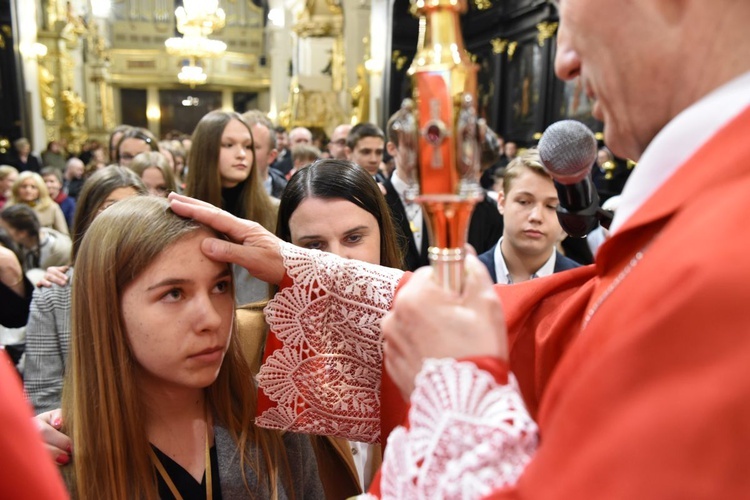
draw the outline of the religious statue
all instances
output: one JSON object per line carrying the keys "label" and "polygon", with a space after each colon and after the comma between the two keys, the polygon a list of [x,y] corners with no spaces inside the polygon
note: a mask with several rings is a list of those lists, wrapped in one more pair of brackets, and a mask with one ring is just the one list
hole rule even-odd
{"label": "religious statue", "polygon": [[369,121],[369,84],[367,78],[367,72],[363,64],[357,65],[357,75],[358,77],[356,85],[350,89],[351,101],[352,106],[351,123],[355,124]]}
{"label": "religious statue", "polygon": [[74,91],[67,89],[62,92],[62,98],[65,110],[65,124],[72,129],[84,127],[86,105],[78,94]]}
{"label": "religious statue", "polygon": [[56,100],[54,96],[53,85],[55,81],[55,77],[46,66],[39,64],[38,69],[38,77],[39,81],[42,115],[45,121],[53,121],[55,118],[55,112]]}

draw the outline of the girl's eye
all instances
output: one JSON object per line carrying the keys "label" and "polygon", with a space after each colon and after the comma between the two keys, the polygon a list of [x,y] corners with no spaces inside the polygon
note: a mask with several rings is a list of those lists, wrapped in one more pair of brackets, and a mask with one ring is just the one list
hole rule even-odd
{"label": "girl's eye", "polygon": [[230,289],[230,280],[223,280],[216,284],[215,288],[215,292],[220,294],[227,293]]}
{"label": "girl's eye", "polygon": [[183,291],[178,288],[173,288],[166,292],[161,298],[169,302],[175,302],[183,298]]}
{"label": "girl's eye", "polygon": [[360,242],[363,238],[364,237],[360,234],[351,234],[353,235],[348,235],[346,239],[348,243],[356,243]]}
{"label": "girl's eye", "polygon": [[308,242],[305,246],[305,248],[322,250],[323,246],[322,242],[316,241],[312,241],[314,242]]}

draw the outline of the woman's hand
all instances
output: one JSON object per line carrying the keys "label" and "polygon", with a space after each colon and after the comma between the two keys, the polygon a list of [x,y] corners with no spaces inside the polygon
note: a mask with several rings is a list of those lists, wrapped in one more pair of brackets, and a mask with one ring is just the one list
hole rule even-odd
{"label": "woman's hand", "polygon": [[72,442],[70,438],[59,430],[62,426],[62,414],[60,409],[54,410],[42,413],[34,417],[35,424],[40,432],[46,448],[51,455],[56,464],[63,466],[68,464],[72,458]]}
{"label": "woman's hand", "polygon": [[69,279],[66,273],[70,267],[69,265],[66,266],[50,266],[46,271],[43,278],[39,280],[36,284],[37,287],[45,287],[50,288],[53,283],[63,287],[67,285]]}

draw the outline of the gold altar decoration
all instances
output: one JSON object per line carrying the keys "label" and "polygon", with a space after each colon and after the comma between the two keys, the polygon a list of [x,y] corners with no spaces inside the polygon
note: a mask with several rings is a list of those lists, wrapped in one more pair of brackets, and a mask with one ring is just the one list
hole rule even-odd
{"label": "gold altar decoration", "polygon": [[369,121],[369,108],[370,94],[368,78],[369,76],[364,64],[357,65],[357,74],[358,78],[357,82],[350,90],[352,110],[350,123],[353,125]]}
{"label": "gold altar decoration", "polygon": [[408,61],[408,57],[400,52],[400,50],[394,50],[392,54],[392,60],[394,61],[397,71],[401,71],[404,66]]}
{"label": "gold altar decoration", "polygon": [[513,58],[515,53],[518,46],[518,42],[516,41],[511,41],[513,42],[509,42],[507,49],[508,59],[510,62]]}
{"label": "gold altar decoration", "polygon": [[340,2],[335,0],[306,0],[304,8],[292,29],[299,37],[320,37],[339,36],[343,34],[343,15]]}
{"label": "gold altar decoration", "polygon": [[300,85],[297,77],[293,77],[290,86],[290,100],[279,113],[277,121],[281,125],[288,129],[296,127],[315,127],[324,129],[329,136],[338,124],[349,122],[347,118],[338,101],[339,93],[332,91],[318,91],[306,90]]}
{"label": "gold altar decoration", "polygon": [[539,47],[543,47],[547,39],[552,38],[555,34],[557,30],[559,23],[555,22],[541,22],[536,25],[537,31],[538,31],[537,40]]}
{"label": "gold altar decoration", "polygon": [[494,54],[500,54],[505,53],[508,47],[509,42],[507,39],[499,38],[495,38],[490,41],[492,46],[492,50]]}
{"label": "gold altar decoration", "polygon": [[55,77],[49,70],[47,67],[40,63],[38,64],[38,75],[42,113],[43,119],[48,122],[54,120],[55,116],[55,112],[56,100],[54,94],[53,85],[55,81]]}

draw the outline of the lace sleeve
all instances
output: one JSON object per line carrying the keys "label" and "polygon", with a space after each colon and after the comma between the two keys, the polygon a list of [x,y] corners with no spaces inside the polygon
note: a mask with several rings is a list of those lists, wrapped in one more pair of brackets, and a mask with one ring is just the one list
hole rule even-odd
{"label": "lace sleeve", "polygon": [[331,435],[355,441],[379,442],[380,385],[382,357],[380,319],[389,309],[402,271],[339,258],[334,255],[284,244],[281,248],[285,266],[292,285],[280,291],[264,310],[271,331],[266,357],[258,377],[261,399],[272,402],[267,409],[260,403],[257,424],[263,427],[315,434]]}
{"label": "lace sleeve", "polygon": [[512,374],[507,385],[499,385],[491,375],[470,362],[459,362],[452,359],[436,360],[427,360],[416,380],[416,386],[411,398],[411,408],[409,414],[409,429],[398,427],[389,436],[383,464],[380,488],[382,498],[480,498],[501,487],[513,485],[535,452],[537,444],[537,427],[527,412]]}

